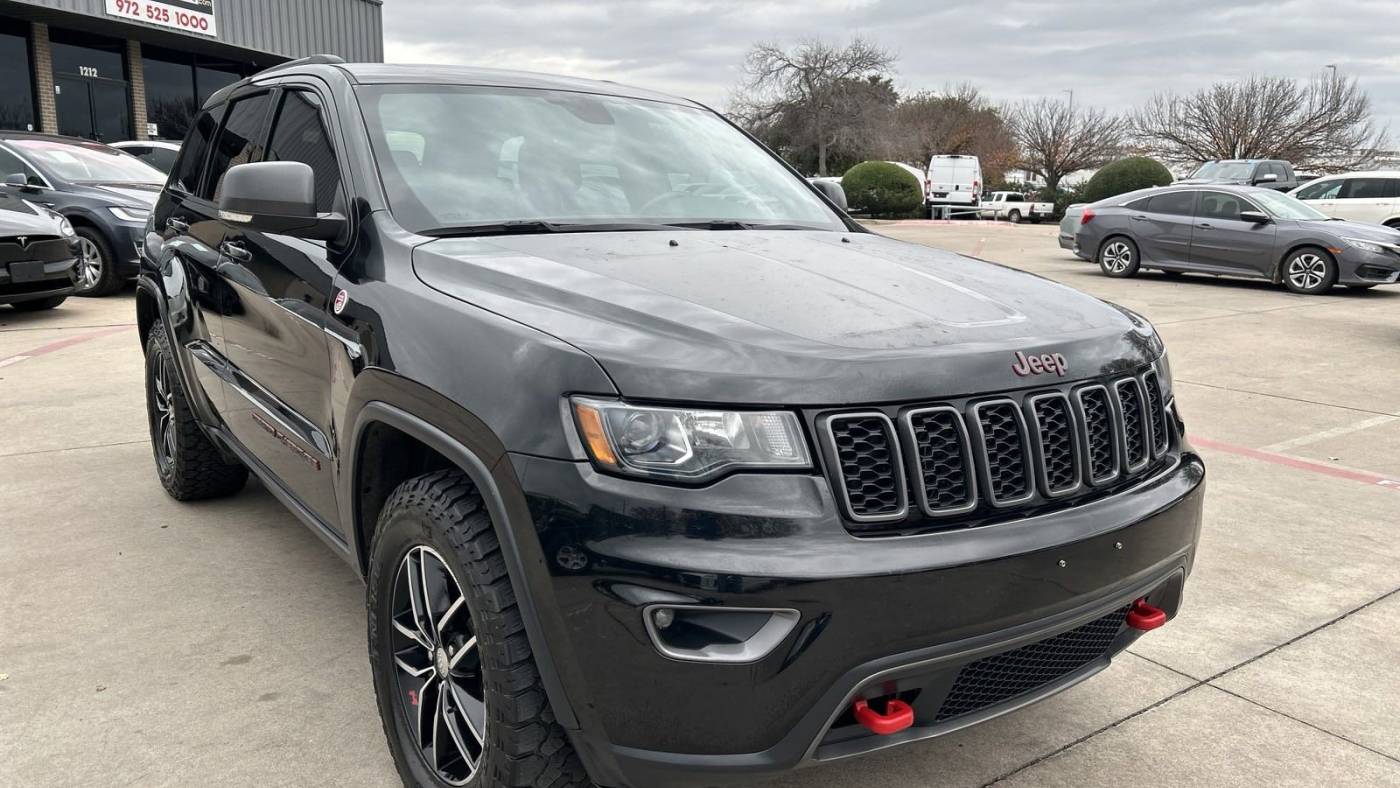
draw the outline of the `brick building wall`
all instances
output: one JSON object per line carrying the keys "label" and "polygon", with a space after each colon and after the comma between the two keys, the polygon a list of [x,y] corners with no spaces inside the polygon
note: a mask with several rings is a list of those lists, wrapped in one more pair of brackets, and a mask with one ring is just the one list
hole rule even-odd
{"label": "brick building wall", "polygon": [[132,123],[133,139],[144,140],[148,138],[147,128],[148,124],[147,106],[141,42],[127,39],[127,60],[130,89],[130,98],[132,105]]}
{"label": "brick building wall", "polygon": [[52,63],[52,54],[47,24],[35,22],[31,24],[31,39],[34,82],[39,112],[38,130],[49,133],[58,133],[58,127]]}

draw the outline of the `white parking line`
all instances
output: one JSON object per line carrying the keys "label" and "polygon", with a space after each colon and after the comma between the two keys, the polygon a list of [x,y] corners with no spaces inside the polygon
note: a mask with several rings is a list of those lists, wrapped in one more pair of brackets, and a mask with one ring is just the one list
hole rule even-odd
{"label": "white parking line", "polygon": [[1400,420],[1400,417],[1382,415],[1363,420],[1349,425],[1344,425],[1287,440],[1264,447],[1264,451],[1279,452],[1284,452],[1291,449],[1370,428],[1383,425]]}
{"label": "white parking line", "polygon": [[3,368],[31,358],[31,356],[23,355],[17,355],[1,359],[0,360],[0,368]]}

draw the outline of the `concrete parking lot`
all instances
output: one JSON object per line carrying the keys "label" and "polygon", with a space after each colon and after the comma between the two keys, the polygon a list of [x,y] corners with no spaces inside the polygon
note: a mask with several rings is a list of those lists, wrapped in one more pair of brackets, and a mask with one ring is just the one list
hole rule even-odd
{"label": "concrete parking lot", "polygon": [[[766,784],[767,788],[853,788],[872,785],[967,786],[1400,785],[1400,476],[1400,287],[1305,298],[1266,284],[1150,274],[1113,281],[1055,246],[1053,227],[907,222],[882,225],[880,231],[1032,271],[1136,309],[1155,321],[1170,347],[1178,398],[1190,435],[1210,463],[1206,532],[1181,617],[1144,638],[1099,676],[1031,709],[931,742],[797,773]],[[234,499],[186,506],[165,497],[153,473],[142,400],[142,363],[130,292],[103,300],[72,300],[53,313],[0,311],[0,786],[397,785],[377,717],[365,653],[362,585],[355,575],[255,482]]]}

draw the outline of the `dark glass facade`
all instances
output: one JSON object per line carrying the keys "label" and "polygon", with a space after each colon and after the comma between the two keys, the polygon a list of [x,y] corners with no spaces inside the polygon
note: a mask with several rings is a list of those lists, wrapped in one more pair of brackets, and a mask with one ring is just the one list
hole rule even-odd
{"label": "dark glass facade", "polygon": [[217,60],[151,46],[143,47],[142,62],[145,82],[148,121],[156,126],[156,138],[178,140],[184,138],[197,111],[210,96],[219,89],[237,81],[252,70],[247,66],[227,61]]}
{"label": "dark glass facade", "polygon": [[33,84],[28,41],[29,25],[0,19],[0,74],[4,75],[0,80],[0,129],[32,130],[37,128],[34,103]]}

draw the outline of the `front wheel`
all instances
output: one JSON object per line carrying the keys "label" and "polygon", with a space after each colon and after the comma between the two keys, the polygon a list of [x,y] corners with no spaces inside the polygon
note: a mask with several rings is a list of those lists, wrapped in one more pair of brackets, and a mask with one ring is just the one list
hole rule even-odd
{"label": "front wheel", "polygon": [[1015,224],[1019,224],[1022,220],[1022,216],[1019,210],[1011,210],[1008,214],[1008,222]]}
{"label": "front wheel", "polygon": [[1098,263],[1104,275],[1114,278],[1125,278],[1133,276],[1137,273],[1140,267],[1139,251],[1134,242],[1124,237],[1115,237],[1103,244],[1098,255]]}
{"label": "front wheel", "polygon": [[1312,295],[1324,293],[1331,289],[1337,280],[1338,272],[1337,265],[1334,258],[1324,250],[1313,248],[1304,248],[1294,252],[1285,260],[1283,280],[1288,289],[1296,293]]}
{"label": "front wheel", "polygon": [[76,278],[74,294],[80,296],[103,296],[115,291],[121,284],[118,278],[116,259],[107,241],[100,232],[90,227],[80,227],[76,230],[78,237],[79,255],[75,270]]}
{"label": "front wheel", "polygon": [[372,543],[367,605],[370,656],[381,720],[397,767],[405,786],[470,786],[474,788],[581,788],[592,784],[550,708],[525,631],[492,521],[476,488],[458,471],[438,471],[403,482],[386,502]]}

